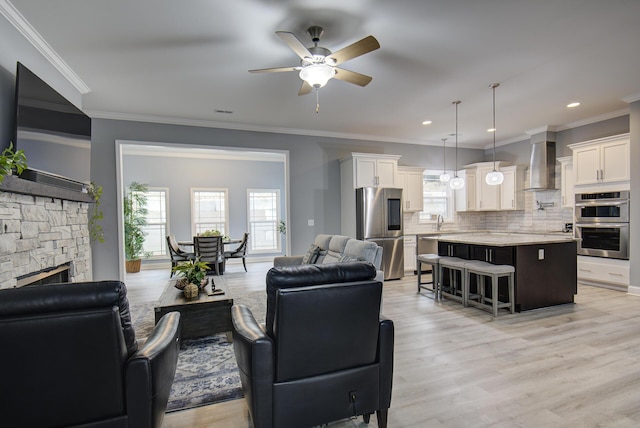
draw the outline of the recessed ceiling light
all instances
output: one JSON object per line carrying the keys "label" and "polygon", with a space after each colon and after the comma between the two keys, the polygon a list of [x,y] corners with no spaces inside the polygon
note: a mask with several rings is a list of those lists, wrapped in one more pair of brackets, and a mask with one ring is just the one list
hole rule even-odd
{"label": "recessed ceiling light", "polygon": [[424,125],[428,125],[432,124],[432,121],[430,120],[426,120],[421,123]]}
{"label": "recessed ceiling light", "polygon": [[577,107],[580,105],[580,102],[572,102],[567,105],[568,108],[572,108]]}

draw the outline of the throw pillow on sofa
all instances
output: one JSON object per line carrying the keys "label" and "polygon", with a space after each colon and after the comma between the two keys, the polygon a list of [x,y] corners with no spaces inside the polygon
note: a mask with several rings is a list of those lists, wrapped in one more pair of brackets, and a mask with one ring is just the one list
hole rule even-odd
{"label": "throw pillow on sofa", "polygon": [[302,262],[302,264],[311,264],[315,263],[319,253],[319,247],[314,244],[312,244],[303,257]]}

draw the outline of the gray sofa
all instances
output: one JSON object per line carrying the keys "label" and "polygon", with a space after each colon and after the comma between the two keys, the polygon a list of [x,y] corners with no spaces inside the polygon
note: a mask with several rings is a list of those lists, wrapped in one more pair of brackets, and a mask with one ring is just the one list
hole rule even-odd
{"label": "gray sofa", "polygon": [[364,241],[355,239],[348,236],[339,235],[318,234],[305,255],[293,256],[282,256],[274,258],[274,267],[293,266],[305,264],[321,264],[360,261],[369,262],[373,264],[378,272],[376,279],[382,281],[383,275],[381,270],[382,252],[382,248],[375,243],[370,241]]}

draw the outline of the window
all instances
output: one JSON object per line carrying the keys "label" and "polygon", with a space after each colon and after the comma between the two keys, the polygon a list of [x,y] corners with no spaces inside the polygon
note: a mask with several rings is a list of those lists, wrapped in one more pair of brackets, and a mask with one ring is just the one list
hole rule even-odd
{"label": "window", "polygon": [[438,215],[442,215],[443,219],[448,220],[453,218],[453,207],[452,192],[447,182],[441,182],[439,178],[441,171],[424,170],[423,179],[423,188],[424,206],[423,210],[420,214],[420,222],[432,221],[436,219]]}
{"label": "window", "polygon": [[266,189],[264,190],[248,189],[248,224],[250,234],[249,245],[250,252],[257,253],[280,252],[281,244],[280,235],[278,231],[280,199],[280,192],[276,189]]}
{"label": "window", "polygon": [[226,235],[228,230],[228,213],[227,209],[228,203],[228,193],[226,189],[192,189],[192,229],[195,236],[208,230],[218,230],[222,235]]}
{"label": "window", "polygon": [[167,227],[168,223],[167,216],[167,199],[168,189],[156,188],[150,189],[146,192],[147,204],[146,226],[142,227],[146,235],[143,247],[145,253],[150,253],[152,257],[166,257],[168,254],[166,243]]}

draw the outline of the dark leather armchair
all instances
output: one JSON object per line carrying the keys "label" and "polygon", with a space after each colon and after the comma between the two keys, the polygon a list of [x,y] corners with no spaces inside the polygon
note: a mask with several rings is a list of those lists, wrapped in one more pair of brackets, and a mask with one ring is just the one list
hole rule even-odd
{"label": "dark leather armchair", "polygon": [[245,272],[247,272],[246,263],[246,257],[248,242],[249,233],[245,232],[241,241],[237,248],[223,253],[225,260],[231,258],[241,258]]}
{"label": "dark leather armchair", "polygon": [[197,259],[195,253],[187,252],[182,250],[179,246],[173,235],[166,236],[169,253],[171,258],[171,266],[170,279],[174,273],[173,268],[177,266],[179,262],[193,260]]}
{"label": "dark leather armchair", "polygon": [[272,268],[267,275],[267,308],[266,327],[259,324],[245,305],[233,305],[232,310],[234,347],[244,393],[254,428],[308,427],[360,415],[368,422],[371,414],[376,411],[379,427],[386,427],[391,398],[393,365],[394,329],[393,322],[380,317],[382,283],[374,280],[376,269],[371,263],[348,263]]}
{"label": "dark leather armchair", "polygon": [[0,377],[2,385],[2,396],[0,400],[0,418],[3,426],[44,427],[98,427],[102,428],[133,427],[161,427],[176,368],[179,345],[179,330],[180,316],[178,312],[169,313],[162,318],[144,344],[138,347],[131,322],[125,285],[118,281],[38,285],[0,291]]}

